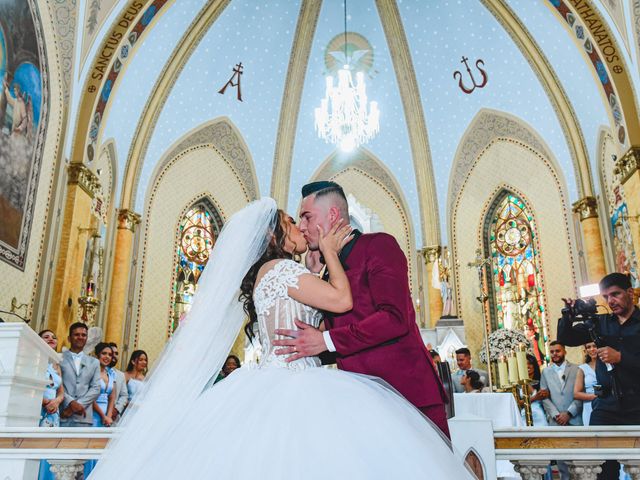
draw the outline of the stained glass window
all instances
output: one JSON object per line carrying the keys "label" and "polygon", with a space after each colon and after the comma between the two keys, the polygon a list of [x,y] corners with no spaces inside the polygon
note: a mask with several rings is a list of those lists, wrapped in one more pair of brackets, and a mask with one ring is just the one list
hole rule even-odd
{"label": "stained glass window", "polygon": [[190,309],[192,298],[195,293],[199,279],[206,265],[222,225],[222,220],[216,209],[208,201],[204,200],[194,205],[183,218],[179,226],[177,241],[177,251],[176,278],[173,292],[174,300],[173,313],[170,326],[170,334],[174,331],[183,317]]}
{"label": "stained glass window", "polygon": [[540,364],[550,359],[547,355],[548,331],[545,308],[544,292],[537,243],[535,221],[522,199],[510,193],[505,193],[496,203],[490,214],[487,234],[488,250],[492,259],[491,277],[490,281],[492,293],[490,303],[492,308],[494,328],[507,328],[522,331],[531,341],[534,347],[534,352]]}

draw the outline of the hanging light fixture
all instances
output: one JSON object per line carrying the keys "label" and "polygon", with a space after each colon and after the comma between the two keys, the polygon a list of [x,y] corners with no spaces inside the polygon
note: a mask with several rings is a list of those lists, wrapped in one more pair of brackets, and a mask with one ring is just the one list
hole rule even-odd
{"label": "hanging light fixture", "polygon": [[366,86],[363,72],[356,72],[356,81],[354,82],[347,55],[347,1],[344,0],[344,54],[345,64],[338,72],[337,85],[334,85],[334,78],[330,75],[326,77],[326,93],[320,104],[315,110],[315,128],[319,137],[330,143],[336,144],[344,151],[350,151],[371,140],[378,133],[380,112],[376,101],[367,102]]}

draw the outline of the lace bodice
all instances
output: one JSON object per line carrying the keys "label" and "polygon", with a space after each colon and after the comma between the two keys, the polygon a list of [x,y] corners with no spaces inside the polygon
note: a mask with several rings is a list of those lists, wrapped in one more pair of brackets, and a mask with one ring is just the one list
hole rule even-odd
{"label": "lace bodice", "polygon": [[296,330],[295,319],[314,326],[318,327],[321,320],[321,314],[315,309],[296,301],[288,295],[288,288],[298,288],[298,280],[301,275],[311,273],[305,267],[291,260],[286,259],[278,262],[262,278],[256,287],[254,293],[254,300],[258,321],[258,331],[262,352],[260,367],[271,366],[294,369],[302,369],[319,366],[320,362],[317,357],[303,358],[290,363],[283,361],[287,357],[275,355],[274,351],[277,347],[273,347],[274,331],[279,328]]}

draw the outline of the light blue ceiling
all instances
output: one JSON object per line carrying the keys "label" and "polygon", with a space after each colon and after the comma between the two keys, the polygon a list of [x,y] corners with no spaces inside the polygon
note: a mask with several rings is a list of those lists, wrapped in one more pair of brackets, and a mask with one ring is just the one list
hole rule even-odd
{"label": "light blue ceiling", "polygon": [[[289,0],[269,1],[233,0],[210,29],[185,67],[163,109],[151,140],[142,172],[135,208],[142,212],[145,193],[155,165],[169,146],[192,128],[220,116],[228,116],[240,131],[250,150],[255,164],[261,195],[268,195],[279,114],[292,41],[300,2]],[[237,101],[235,89],[229,89],[224,96],[217,93],[231,77],[233,67],[240,61],[245,66],[241,80],[242,102]]]}
{"label": "light blue ceiling", "polygon": [[[560,163],[572,200],[577,198],[574,171],[564,135],[545,91],[515,44],[479,0],[397,0],[410,48],[423,104],[435,174],[443,238],[446,244],[446,205],[449,174],[456,149],[466,128],[482,107],[505,111],[529,123],[549,146]],[[142,212],[146,189],[154,169],[162,155],[184,133],[216,117],[228,116],[241,132],[253,155],[262,195],[269,194],[278,122],[291,46],[300,6],[299,0],[233,0],[204,37],[177,80],[153,132],[142,171],[135,207]],[[366,86],[369,99],[378,101],[381,112],[379,136],[365,146],[386,164],[401,185],[411,213],[417,242],[421,246],[418,200],[407,130],[394,70],[374,0],[349,1],[349,30],[362,34],[374,47],[374,65]],[[153,28],[129,64],[112,102],[103,138],[115,138],[121,176],[139,116],[164,63],[205,0],[181,0],[172,5]],[[544,50],[567,92],[582,126],[593,164],[595,158],[598,127],[609,122],[593,75],[567,32],[554,17],[544,0],[507,0]],[[343,4],[341,0],[324,0],[309,60],[295,141],[288,209],[293,214],[298,205],[299,188],[334,150],[315,135],[313,113],[325,93],[325,50],[330,40],[343,31]],[[472,61],[482,57],[489,75],[487,86],[468,95],[462,93],[452,75],[456,69],[466,73],[459,59],[464,55]],[[241,61],[245,65],[242,78],[243,102],[238,102],[231,91],[224,96],[217,93],[232,74],[232,66]]]}
{"label": "light blue ceiling", "polygon": [[[374,48],[374,57],[371,78],[367,78],[367,96],[370,101],[377,101],[381,112],[379,135],[365,146],[389,168],[402,187],[417,235],[420,239],[420,222],[417,190],[406,123],[392,62],[374,0],[360,0],[348,3],[348,31],[362,34]],[[325,52],[329,43],[335,36],[344,32],[344,11],[342,1],[328,0],[323,3],[311,52],[300,110],[292,167],[288,210],[296,211],[300,200],[300,188],[312,175],[324,160],[334,151],[335,147],[318,138],[314,128],[314,111],[325,94]],[[339,152],[338,159],[347,162],[350,154]],[[366,199],[358,199],[366,205]]]}
{"label": "light blue ceiling", "polygon": [[582,131],[588,149],[595,189],[599,192],[599,185],[597,173],[598,137],[600,127],[609,123],[601,86],[596,82],[592,69],[587,62],[578,52],[578,48],[567,48],[572,46],[572,37],[573,33],[564,28],[564,24],[560,23],[545,2],[532,2],[525,0],[508,0],[510,5],[532,34],[546,55],[566,92],[577,116],[580,120]]}
{"label": "light blue ceiling", "polygon": [[[139,45],[136,54],[130,58],[125,71],[121,76],[120,85],[115,95],[111,96],[110,111],[108,115],[103,135],[104,139],[114,138],[118,155],[118,164],[117,171],[119,183],[121,183],[130,145],[140,116],[159,74],[182,35],[206,1],[204,0],[180,0],[180,9],[171,4]],[[119,202],[120,192],[118,187],[115,205]]]}

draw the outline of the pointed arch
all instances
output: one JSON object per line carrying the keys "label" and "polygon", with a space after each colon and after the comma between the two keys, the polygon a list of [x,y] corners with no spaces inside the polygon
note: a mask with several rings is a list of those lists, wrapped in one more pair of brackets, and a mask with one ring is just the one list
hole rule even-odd
{"label": "pointed arch", "polygon": [[410,279],[412,290],[417,291],[418,285],[414,228],[412,224],[410,211],[401,187],[391,172],[375,154],[365,148],[361,148],[349,158],[347,163],[343,162],[340,152],[336,150],[328,156],[308,181],[325,180],[333,180],[339,183],[344,189],[347,195],[352,194],[359,203],[376,214],[386,233],[393,235],[397,240],[408,259]]}
{"label": "pointed arch", "polygon": [[[175,276],[177,228],[187,211],[200,199],[207,198],[215,208],[223,222],[234,213],[259,196],[255,172],[250,154],[241,134],[229,119],[223,117],[206,123],[194,129],[175,142],[166,152],[157,164],[146,192],[141,225],[138,232],[137,258],[129,301],[133,308],[126,316],[128,324],[124,326],[131,346],[140,345],[153,357],[160,353],[165,344],[173,310],[172,288]],[[173,224],[174,229],[166,228]]]}
{"label": "pointed arch", "polygon": [[[485,219],[497,196],[506,190],[527,201],[527,209],[539,221],[537,225],[540,257],[540,270],[544,273],[547,308],[554,313],[562,308],[562,297],[576,293],[578,256],[575,244],[575,234],[566,185],[561,171],[551,152],[534,129],[516,117],[499,112],[482,110],[473,120],[462,139],[452,166],[448,195],[450,219],[449,233],[453,263],[461,266],[454,271],[453,286],[458,316],[464,320],[466,339],[471,349],[478,351],[483,339],[484,326],[481,305],[474,299],[481,293],[476,270],[463,267],[476,259],[476,250],[484,248]],[[554,337],[556,324],[551,323],[549,336]]]}

